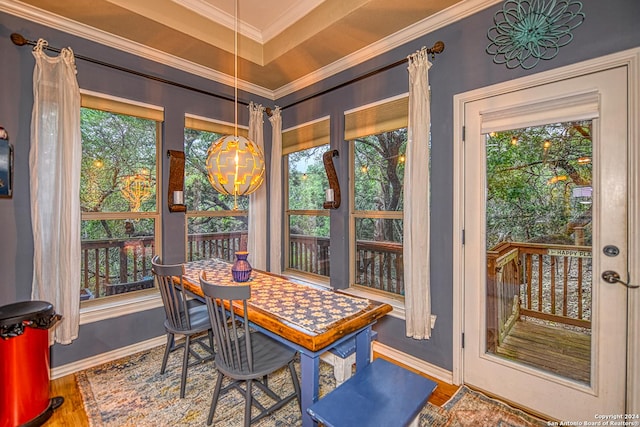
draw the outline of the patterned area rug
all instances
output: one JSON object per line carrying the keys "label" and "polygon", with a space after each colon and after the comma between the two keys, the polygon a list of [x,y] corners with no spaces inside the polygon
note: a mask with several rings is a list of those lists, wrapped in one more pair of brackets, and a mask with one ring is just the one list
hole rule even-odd
{"label": "patterned area rug", "polygon": [[[95,367],[76,374],[91,427],[114,426],[205,426],[217,373],[213,363],[209,362],[189,368],[185,399],[179,399],[181,352],[171,354],[165,375],[159,373],[164,347],[162,346]],[[506,405],[467,388],[463,387],[442,408],[427,404],[420,413],[420,426],[453,427],[475,426],[530,427],[546,426],[546,424]],[[243,425],[244,400],[241,394],[234,389],[220,397],[214,420],[214,425],[230,427]],[[301,425],[300,412],[295,401],[253,425],[261,427],[288,427]],[[282,370],[269,377],[269,386],[283,395],[292,392],[291,380],[287,370]],[[321,361],[320,392],[321,397],[336,387],[331,366]],[[265,396],[256,393],[257,399],[265,402]]]}

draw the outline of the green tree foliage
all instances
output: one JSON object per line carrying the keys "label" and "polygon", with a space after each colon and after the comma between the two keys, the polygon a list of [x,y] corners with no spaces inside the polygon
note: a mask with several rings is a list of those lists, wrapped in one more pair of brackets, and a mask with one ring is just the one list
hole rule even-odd
{"label": "green tree foliage", "polygon": [[[218,140],[222,135],[215,133],[185,128],[184,136],[185,166],[185,202],[190,211],[223,211],[232,210],[234,205],[233,197],[221,194],[214,190],[209,181],[206,165],[207,152],[212,143]],[[214,217],[200,216],[190,220],[190,232],[202,233],[207,232],[215,232],[247,230],[247,216],[227,217]],[[238,197],[239,210],[248,210],[248,196]]]}
{"label": "green tree foliage", "polygon": [[574,188],[583,187],[590,188],[592,184],[592,146],[590,121],[583,121],[539,126],[489,134],[486,142],[487,198],[487,247],[490,248],[502,240],[523,241],[537,241],[551,243],[571,243],[575,239],[572,235],[576,226],[589,225],[591,218],[591,206],[586,199],[574,197]]}
{"label": "green tree foliage", "polygon": [[[391,131],[354,140],[355,148],[354,170],[355,176],[355,210],[360,211],[403,211],[403,197],[404,159],[407,137],[407,128]],[[368,240],[398,242],[402,242],[402,221],[394,220],[387,220],[378,218],[370,221],[361,221],[358,230],[358,238]]]}
{"label": "green tree foliage", "polygon": [[[288,209],[296,211],[307,211],[322,210],[325,197],[325,191],[329,186],[323,161],[323,154],[330,149],[328,145],[324,145],[288,154],[289,173],[288,198]],[[290,233],[320,237],[329,237],[329,217],[314,215],[290,215]]]}
{"label": "green tree foliage", "polygon": [[[139,175],[147,188],[146,195],[139,200],[140,204],[139,212],[156,211],[156,121],[85,108],[81,108],[82,159],[80,194],[82,212],[126,212],[131,211],[132,204],[124,195],[127,180],[134,176]],[[112,221],[84,221],[82,230],[84,239],[123,237],[126,232],[124,226],[115,228]],[[137,234],[153,235],[153,228],[148,230],[141,224],[136,230]]]}

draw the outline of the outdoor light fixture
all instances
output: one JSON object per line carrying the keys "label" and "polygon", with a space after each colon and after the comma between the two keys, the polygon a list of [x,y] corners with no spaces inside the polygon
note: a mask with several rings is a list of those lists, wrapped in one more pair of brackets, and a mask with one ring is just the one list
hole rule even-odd
{"label": "outdoor light fixture", "polygon": [[235,125],[233,135],[225,135],[211,145],[207,153],[206,166],[208,173],[208,179],[215,190],[223,194],[234,196],[234,209],[238,209],[237,197],[251,194],[258,189],[264,180],[265,168],[264,156],[260,147],[246,137],[238,135],[238,78],[237,74],[238,64],[238,1],[236,0],[235,5],[234,57],[235,61],[234,89]]}
{"label": "outdoor light fixture", "polygon": [[121,191],[123,197],[129,201],[131,207],[131,211],[135,212],[139,211],[143,202],[151,196],[151,179],[149,171],[144,170],[134,175],[127,176],[123,178],[123,184]]}

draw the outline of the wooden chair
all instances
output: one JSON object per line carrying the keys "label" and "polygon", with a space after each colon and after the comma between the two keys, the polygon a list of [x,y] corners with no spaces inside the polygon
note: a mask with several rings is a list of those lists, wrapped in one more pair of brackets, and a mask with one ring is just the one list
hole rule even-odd
{"label": "wooden chair", "polygon": [[[200,273],[200,284],[204,294],[214,332],[217,349],[215,360],[218,376],[212,399],[207,425],[211,425],[220,395],[234,387],[245,395],[245,408],[244,423],[245,427],[282,407],[293,399],[297,399],[300,406],[300,387],[294,365],[297,352],[262,333],[250,330],[247,312],[247,301],[251,296],[251,285],[216,285],[207,281],[204,272]],[[285,397],[281,397],[268,387],[268,375],[287,365],[292,379],[294,392]],[[275,402],[266,408],[252,396],[252,389],[254,384]],[[237,315],[232,308],[235,302],[243,308],[243,315]],[[232,383],[222,388],[223,377],[230,379]],[[252,418],[252,405],[259,409],[259,414]],[[243,382],[245,386],[243,390],[240,386]]]}
{"label": "wooden chair", "polygon": [[328,394],[309,407],[306,412],[315,420],[327,427],[358,427],[363,426],[372,427],[405,426],[417,427],[419,423],[419,413],[436,387],[436,383],[399,366],[380,358],[375,360]]}
{"label": "wooden chair", "polygon": [[[166,316],[164,324],[167,335],[167,342],[161,368],[161,375],[165,372],[169,354],[179,349],[184,349],[183,355],[180,392],[180,398],[184,398],[186,385],[187,371],[188,367],[213,359],[215,354],[212,330],[206,306],[202,303],[196,304],[189,300],[185,292],[182,280],[183,270],[182,264],[170,265],[162,265],[159,257],[155,256],[152,260],[152,271],[156,279],[162,298]],[[204,356],[192,349],[192,344],[198,344],[203,351]],[[175,335],[183,335],[186,339],[182,343],[176,344]],[[180,280],[177,284],[172,279],[179,276]],[[195,360],[190,364],[189,357],[193,356]],[[205,332],[206,336],[200,336]]]}

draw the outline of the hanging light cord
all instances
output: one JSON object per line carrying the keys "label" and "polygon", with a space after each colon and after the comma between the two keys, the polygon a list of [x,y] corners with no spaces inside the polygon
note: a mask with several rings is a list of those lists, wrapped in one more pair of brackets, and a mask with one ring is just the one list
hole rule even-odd
{"label": "hanging light cord", "polygon": [[238,70],[238,0],[234,2],[235,4],[235,12],[234,35],[234,99],[235,119],[234,136],[237,137],[238,135]]}

